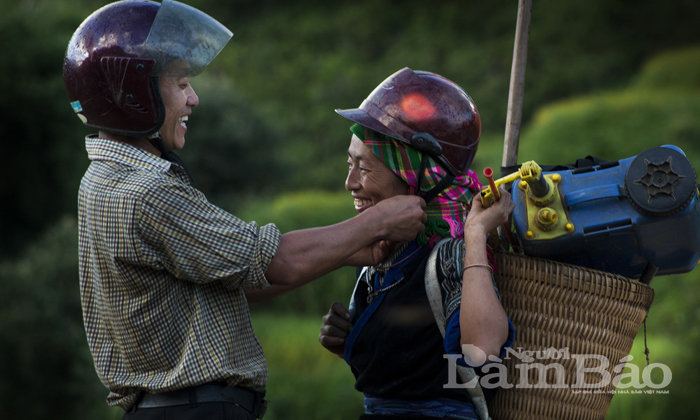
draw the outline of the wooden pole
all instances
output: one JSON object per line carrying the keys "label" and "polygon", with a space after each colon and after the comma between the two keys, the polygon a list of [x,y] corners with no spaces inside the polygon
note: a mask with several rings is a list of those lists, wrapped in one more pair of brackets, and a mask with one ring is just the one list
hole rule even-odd
{"label": "wooden pole", "polygon": [[528,42],[532,0],[519,0],[514,45],[509,92],[502,162],[502,167],[507,167],[516,165],[517,161],[523,98]]}

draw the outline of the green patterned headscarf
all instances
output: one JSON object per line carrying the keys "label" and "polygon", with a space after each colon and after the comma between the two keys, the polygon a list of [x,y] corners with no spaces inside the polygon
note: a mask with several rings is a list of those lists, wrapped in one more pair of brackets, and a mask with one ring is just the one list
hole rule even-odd
{"label": "green patterned headscarf", "polygon": [[[416,194],[429,191],[439,183],[448,173],[433,158],[428,156],[425,172],[419,185],[421,162],[423,154],[411,147],[394,139],[355,123],[350,129],[364,144],[398,176],[410,186],[410,194]],[[480,191],[481,185],[476,174],[472,170],[468,170],[466,175],[456,177],[448,187],[438,194],[436,198],[427,204],[427,221],[425,230],[417,237],[419,243],[423,244],[434,241],[441,237],[448,237],[461,238],[464,233],[464,219],[468,210],[471,206],[472,197]]]}

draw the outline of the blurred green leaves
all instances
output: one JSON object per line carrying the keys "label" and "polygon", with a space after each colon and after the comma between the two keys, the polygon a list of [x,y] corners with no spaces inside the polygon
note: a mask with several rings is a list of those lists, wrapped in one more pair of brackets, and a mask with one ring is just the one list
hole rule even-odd
{"label": "blurred green leaves", "polygon": [[520,160],[535,160],[543,164],[567,163],[590,154],[606,160],[616,160],[632,156],[646,149],[665,144],[673,144],[682,148],[696,168],[700,165],[700,125],[697,118],[700,112],[700,46],[669,51],[650,60],[629,86],[596,94],[576,97],[541,107],[522,135],[520,149]]}
{"label": "blurred green leaves", "polygon": [[188,136],[185,148],[180,152],[194,178],[198,188],[205,192],[211,200],[217,201],[229,195],[240,197],[274,192],[280,182],[279,177],[284,171],[285,160],[283,153],[278,153],[279,143],[279,135],[274,132],[274,127],[267,125],[239,93],[235,91],[229,79],[221,77],[203,77],[191,81],[199,97],[209,100],[201,100],[201,104],[195,108],[188,122],[189,132],[205,134]]}
{"label": "blurred green leaves", "polygon": [[107,393],[95,375],[83,330],[78,288],[77,247],[77,223],[73,217],[63,217],[37,241],[17,260],[0,262],[0,392],[4,397],[0,399],[0,412],[3,418],[54,419],[101,418],[106,410],[94,402],[104,402]]}
{"label": "blurred green leaves", "polygon": [[[274,222],[280,229],[282,233],[297,229],[334,224],[356,215],[350,194],[346,192],[336,193],[317,190],[306,191],[286,193],[272,200],[262,200],[253,202],[242,208],[238,214],[245,220],[256,220],[260,225]],[[328,274],[319,279],[270,302],[257,304],[255,310],[270,310],[280,313],[291,313],[320,316],[325,314],[333,301],[340,301],[347,305],[355,283],[355,268],[345,267]]]}
{"label": "blurred green leaves", "polygon": [[663,89],[683,91],[687,92],[690,91],[700,92],[700,49],[696,46],[688,47],[670,50],[657,55],[646,62],[638,76],[634,78],[632,87],[639,89],[649,89],[658,90]]}
{"label": "blurred green leaves", "polygon": [[270,401],[266,417],[275,420],[296,420],[302,418],[324,420],[356,419],[362,412],[362,395],[354,389],[354,379],[347,364],[337,356],[329,352],[318,343],[320,324],[320,316],[291,315],[283,313],[260,312],[254,310],[252,318],[254,327],[262,345],[270,367],[267,391],[267,396]]}

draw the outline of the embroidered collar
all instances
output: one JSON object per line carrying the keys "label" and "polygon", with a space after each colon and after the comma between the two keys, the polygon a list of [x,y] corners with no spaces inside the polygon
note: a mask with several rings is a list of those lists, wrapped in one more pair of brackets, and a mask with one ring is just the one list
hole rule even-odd
{"label": "embroidered collar", "polygon": [[422,247],[415,241],[404,243],[398,246],[391,256],[381,263],[377,265],[368,268],[363,279],[366,284],[368,293],[367,302],[370,303],[376,297],[381,294],[386,292],[402,283],[404,279],[401,269],[418,254]]}

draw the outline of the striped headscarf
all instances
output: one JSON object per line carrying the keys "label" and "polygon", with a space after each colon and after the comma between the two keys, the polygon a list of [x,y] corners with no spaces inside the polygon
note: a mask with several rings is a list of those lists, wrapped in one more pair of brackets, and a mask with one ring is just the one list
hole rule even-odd
{"label": "striped headscarf", "polygon": [[[431,156],[427,157],[427,163],[420,187],[418,184],[423,154],[415,149],[401,142],[355,123],[350,129],[366,146],[398,176],[410,186],[410,194],[429,191],[441,181],[448,174]],[[464,218],[471,205],[472,197],[480,191],[481,185],[475,172],[469,169],[466,174],[455,178],[450,185],[437,195],[427,206],[427,221],[425,230],[418,236],[418,242],[423,244],[434,241],[441,237],[448,237],[461,238],[464,233]]]}

